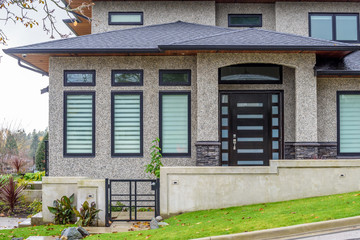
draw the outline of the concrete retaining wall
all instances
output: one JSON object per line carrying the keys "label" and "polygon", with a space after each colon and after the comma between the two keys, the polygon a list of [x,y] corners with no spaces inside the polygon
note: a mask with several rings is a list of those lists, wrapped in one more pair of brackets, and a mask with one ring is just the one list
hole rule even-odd
{"label": "concrete retaining wall", "polygon": [[43,182],[42,189],[43,187],[42,196],[42,203],[43,222],[54,222],[54,215],[49,212],[48,207],[53,205],[54,200],[59,199],[64,195],[68,197],[75,193],[74,207],[75,205],[78,210],[84,201],[95,202],[98,209],[102,209],[98,215],[98,219],[97,226],[105,226],[105,179],[88,179],[84,177],[43,177],[42,182]]}
{"label": "concrete retaining wall", "polygon": [[160,200],[160,210],[162,216],[168,216],[185,212],[200,210],[221,208],[260,203],[281,201],[302,198],[335,194],[360,190],[360,160],[340,160],[272,160],[269,167],[165,167],[161,168],[160,191],[161,195]]}

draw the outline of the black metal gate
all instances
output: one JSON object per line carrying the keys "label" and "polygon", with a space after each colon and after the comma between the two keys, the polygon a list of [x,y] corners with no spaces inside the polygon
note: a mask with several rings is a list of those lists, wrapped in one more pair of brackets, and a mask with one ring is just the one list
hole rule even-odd
{"label": "black metal gate", "polygon": [[106,225],[110,226],[111,222],[116,221],[150,221],[152,217],[158,216],[160,212],[159,205],[159,190],[160,184],[159,179],[154,180],[148,179],[105,179],[106,194],[105,199],[106,203]]}

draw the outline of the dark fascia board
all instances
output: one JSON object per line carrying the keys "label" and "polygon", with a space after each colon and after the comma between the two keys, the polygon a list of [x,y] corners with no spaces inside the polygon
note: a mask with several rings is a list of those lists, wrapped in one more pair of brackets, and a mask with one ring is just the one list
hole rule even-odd
{"label": "dark fascia board", "polygon": [[146,49],[3,49],[4,53],[9,54],[21,54],[42,53],[61,53],[59,54],[67,53],[71,54],[72,53],[160,53],[161,51],[157,48],[150,48]]}
{"label": "dark fascia board", "polygon": [[360,74],[360,70],[354,71],[356,70],[317,70],[316,72],[318,77],[319,76],[326,75],[324,76],[333,75],[337,76],[342,75],[355,76],[359,76]]}
{"label": "dark fascia board", "polygon": [[209,46],[205,45],[201,46],[195,45],[159,45],[159,49],[164,50],[275,50],[273,51],[280,50],[288,50],[321,51],[353,51],[360,50],[360,46],[270,46],[272,45],[267,46],[261,45],[257,46],[251,45],[221,45]]}

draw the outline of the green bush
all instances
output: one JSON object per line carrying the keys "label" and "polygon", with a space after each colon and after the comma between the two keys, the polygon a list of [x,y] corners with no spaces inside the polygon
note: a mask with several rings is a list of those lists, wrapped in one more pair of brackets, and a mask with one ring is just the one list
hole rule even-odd
{"label": "green bush", "polygon": [[96,209],[96,205],[95,202],[92,202],[89,206],[89,204],[86,200],[82,205],[79,211],[78,212],[74,206],[73,210],[75,214],[79,219],[76,223],[78,225],[80,225],[84,227],[90,226],[93,224],[97,214],[100,210],[98,209]]}
{"label": "green bush", "polygon": [[24,175],[24,179],[30,181],[42,181],[42,177],[45,176],[45,171],[40,171],[42,172],[31,173],[27,173]]}
{"label": "green bush", "polygon": [[37,149],[36,152],[35,157],[35,161],[36,169],[40,171],[44,171],[45,169],[45,141],[48,140],[48,133],[46,133],[46,134],[39,144]]}
{"label": "green bush", "polygon": [[42,202],[37,200],[38,199],[34,199],[34,200],[29,206],[29,207],[31,210],[31,215],[34,215],[42,211]]}
{"label": "green bush", "polygon": [[54,207],[48,206],[49,211],[55,215],[55,219],[54,219],[56,224],[68,224],[72,222],[73,221],[74,213],[73,207],[72,205],[74,201],[74,195],[73,193],[70,197],[64,196],[60,199],[55,200],[54,203]]}

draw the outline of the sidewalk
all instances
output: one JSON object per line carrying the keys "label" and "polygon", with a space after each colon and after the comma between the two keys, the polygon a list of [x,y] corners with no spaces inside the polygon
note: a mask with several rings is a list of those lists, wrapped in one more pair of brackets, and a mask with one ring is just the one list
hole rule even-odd
{"label": "sidewalk", "polygon": [[4,217],[0,217],[0,230],[6,229],[10,229],[17,228],[19,223],[27,219],[25,218],[14,218]]}

